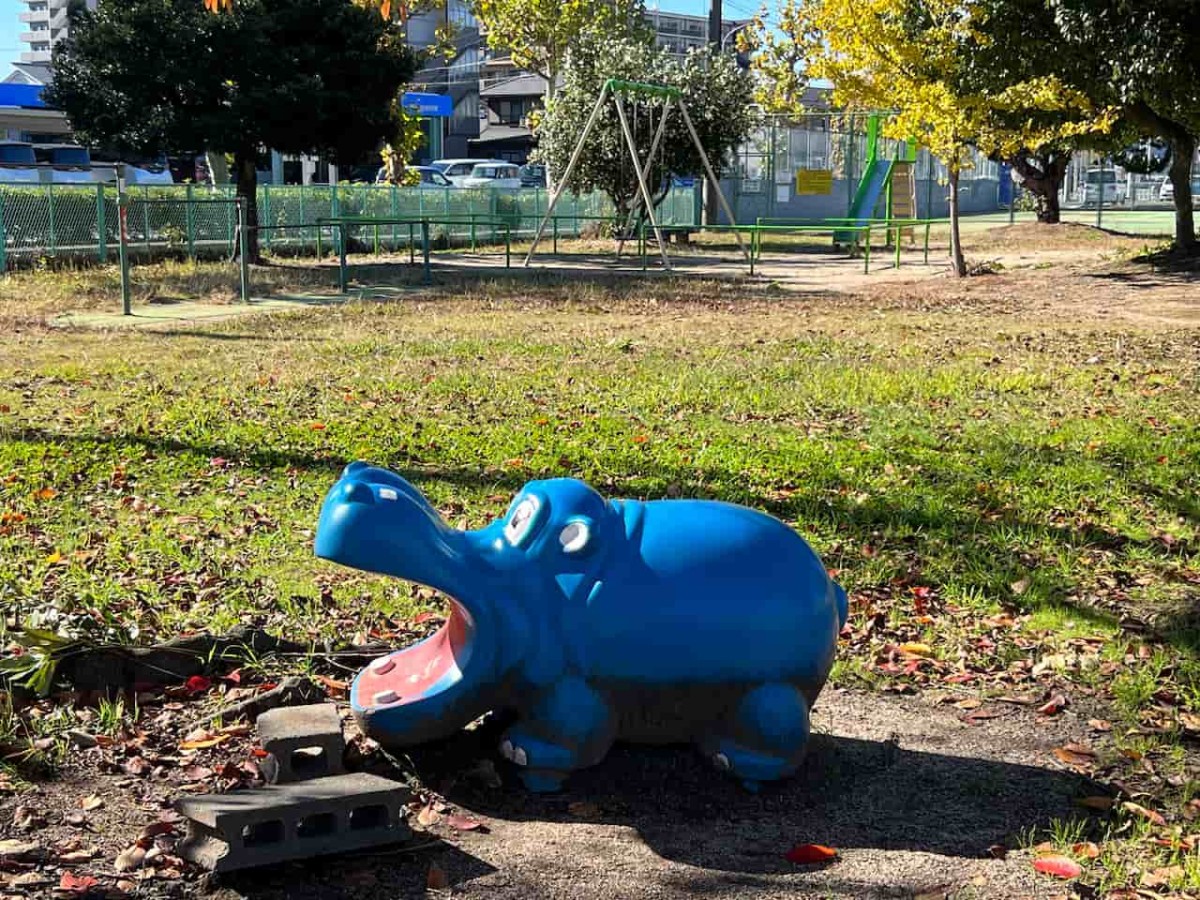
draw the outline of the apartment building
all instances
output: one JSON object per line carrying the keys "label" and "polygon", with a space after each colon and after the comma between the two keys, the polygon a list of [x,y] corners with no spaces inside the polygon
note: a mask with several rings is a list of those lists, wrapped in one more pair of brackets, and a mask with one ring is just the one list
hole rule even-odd
{"label": "apartment building", "polygon": [[[644,17],[654,30],[657,46],[680,56],[685,55],[689,50],[701,48],[708,43],[708,17],[655,10],[647,10]],[[745,20],[722,20],[722,37],[726,36],[734,30],[745,24]]]}
{"label": "apartment building", "polygon": [[26,26],[19,36],[19,40],[30,48],[20,54],[20,63],[45,65],[51,61],[52,47],[69,34],[69,10],[77,6],[85,6],[91,9],[95,8],[97,0],[24,0],[27,10],[18,14],[18,20]]}

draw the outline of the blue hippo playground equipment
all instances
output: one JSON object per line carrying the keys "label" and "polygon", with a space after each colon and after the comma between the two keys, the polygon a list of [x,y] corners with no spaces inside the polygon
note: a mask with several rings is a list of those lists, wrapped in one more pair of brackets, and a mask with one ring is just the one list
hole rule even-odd
{"label": "blue hippo playground equipment", "polygon": [[722,502],[683,499],[657,501],[609,500],[574,478],[531,481],[519,492],[504,517],[476,531],[453,530],[411,484],[393,472],[358,462],[348,466],[323,503],[315,541],[316,556],[354,568],[399,577],[435,588],[451,597],[449,618],[436,634],[375,660],[355,678],[349,696],[364,731],[387,747],[404,747],[448,736],[490,710],[511,709],[519,714],[499,748],[532,791],[555,791],[570,772],[600,762],[615,739],[653,743],[691,742],[717,766],[752,789],[796,771],[809,737],[809,712],[831,669],[839,630],[847,618],[847,595],[830,577],[809,544],[782,522],[762,512]]}

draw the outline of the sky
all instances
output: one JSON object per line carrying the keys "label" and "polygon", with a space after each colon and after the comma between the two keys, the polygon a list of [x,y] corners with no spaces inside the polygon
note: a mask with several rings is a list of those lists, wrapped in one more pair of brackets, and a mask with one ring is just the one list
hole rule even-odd
{"label": "sky", "polygon": [[[0,77],[6,75],[10,69],[12,61],[19,59],[20,52],[26,48],[19,42],[19,35],[25,26],[17,20],[17,15],[28,7],[20,0],[0,0]],[[709,7],[708,0],[647,0],[647,5],[652,8],[656,7],[665,11],[707,16]],[[723,14],[725,19],[742,19],[751,17],[759,9],[756,0],[723,0]]]}

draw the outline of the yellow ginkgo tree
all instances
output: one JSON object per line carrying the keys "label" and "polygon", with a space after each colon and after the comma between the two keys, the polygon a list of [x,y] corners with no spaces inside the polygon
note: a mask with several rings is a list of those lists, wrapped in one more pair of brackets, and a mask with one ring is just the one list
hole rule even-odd
{"label": "yellow ginkgo tree", "polygon": [[987,36],[979,29],[982,8],[968,0],[784,0],[771,27],[761,22],[751,41],[757,44],[754,65],[760,75],[759,101],[770,111],[788,113],[801,112],[803,90],[812,79],[825,79],[833,84],[833,102],[841,107],[892,111],[884,126],[885,135],[900,139],[914,138],[947,166],[953,269],[959,275],[967,273],[959,231],[958,179],[963,168],[970,165],[973,149],[997,155],[1108,127],[1106,113],[1091,107],[1086,98],[1053,77],[1025,80],[994,90],[972,84],[970,54],[987,52]]}

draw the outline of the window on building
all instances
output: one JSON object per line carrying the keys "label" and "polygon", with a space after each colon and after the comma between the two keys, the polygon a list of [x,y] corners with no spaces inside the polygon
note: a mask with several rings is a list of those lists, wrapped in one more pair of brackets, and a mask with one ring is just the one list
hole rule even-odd
{"label": "window on building", "polygon": [[470,3],[460,0],[447,0],[447,19],[449,23],[461,28],[477,28],[477,23],[471,11]]}
{"label": "window on building", "polygon": [[49,51],[50,47],[49,42],[33,42],[30,49],[34,52],[42,52]]}
{"label": "window on building", "polygon": [[31,31],[34,32],[48,31],[49,27],[48,23],[42,22],[34,22],[29,25]]}

